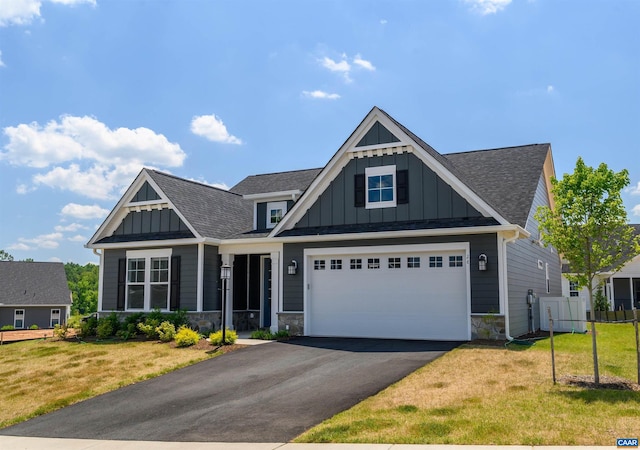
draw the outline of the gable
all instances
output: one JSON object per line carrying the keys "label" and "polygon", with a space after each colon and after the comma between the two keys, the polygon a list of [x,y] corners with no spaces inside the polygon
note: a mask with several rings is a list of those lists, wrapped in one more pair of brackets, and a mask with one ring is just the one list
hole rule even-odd
{"label": "gable", "polygon": [[154,200],[158,200],[161,198],[158,194],[150,185],[148,181],[145,181],[143,185],[134,196],[131,201],[132,203],[150,201]]}
{"label": "gable", "polygon": [[364,136],[358,143],[355,147],[361,147],[366,146],[400,142],[400,140],[395,136],[377,120]]}

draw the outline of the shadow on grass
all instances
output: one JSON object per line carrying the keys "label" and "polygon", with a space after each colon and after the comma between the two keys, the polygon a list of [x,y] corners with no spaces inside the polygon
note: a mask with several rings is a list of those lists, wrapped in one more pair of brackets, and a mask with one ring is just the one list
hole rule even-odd
{"label": "shadow on grass", "polygon": [[575,401],[582,402],[586,404],[590,404],[598,402],[614,404],[621,403],[627,403],[640,404],[640,392],[627,390],[600,388],[602,389],[594,389],[572,390],[573,391],[563,390],[555,394]]}

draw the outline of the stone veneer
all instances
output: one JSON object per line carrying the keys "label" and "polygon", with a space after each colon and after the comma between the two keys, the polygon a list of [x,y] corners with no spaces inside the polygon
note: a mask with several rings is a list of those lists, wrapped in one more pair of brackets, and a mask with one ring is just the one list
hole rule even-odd
{"label": "stone veneer", "polygon": [[505,323],[505,319],[503,315],[491,314],[484,315],[471,315],[471,328],[472,340],[479,339],[498,340],[502,340],[506,339]]}
{"label": "stone veneer", "polygon": [[278,312],[278,330],[280,331],[285,330],[289,331],[290,336],[300,336],[304,335],[304,313],[296,313]]}

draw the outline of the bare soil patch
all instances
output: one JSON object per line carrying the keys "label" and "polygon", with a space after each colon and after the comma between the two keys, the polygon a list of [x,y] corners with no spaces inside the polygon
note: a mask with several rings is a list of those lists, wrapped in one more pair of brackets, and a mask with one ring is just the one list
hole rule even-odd
{"label": "bare soil patch", "polygon": [[622,378],[611,376],[600,376],[600,383],[596,384],[593,376],[583,375],[568,375],[566,376],[562,376],[558,381],[561,383],[568,385],[576,386],[588,389],[608,389],[634,391],[640,391],[640,385],[638,384]]}

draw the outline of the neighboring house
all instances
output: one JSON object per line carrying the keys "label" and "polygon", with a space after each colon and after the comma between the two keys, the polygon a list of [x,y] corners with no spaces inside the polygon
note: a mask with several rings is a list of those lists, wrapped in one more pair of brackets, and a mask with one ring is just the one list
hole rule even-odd
{"label": "neighboring house", "polygon": [[[539,205],[551,205],[550,180],[555,172],[549,143],[442,155],[383,111],[374,107],[323,168],[250,176],[227,191],[144,168],[86,246],[100,253],[99,313],[118,311],[124,314],[142,311],[186,309],[194,325],[208,329],[220,327],[222,310],[220,268],[223,263],[232,267],[225,321],[238,330],[266,327],[303,335],[455,340],[467,340],[477,337],[502,338],[526,334],[531,326],[526,298],[529,288],[539,295],[561,295],[561,263],[555,250],[541,246],[534,214]],[[534,324],[540,324],[538,308],[533,307]]]}
{"label": "neighboring house", "polygon": [[0,261],[0,326],[12,325],[17,329],[23,329],[36,325],[40,328],[52,328],[57,324],[65,324],[69,316],[72,300],[63,263],[51,262],[30,262]]}
{"label": "neighboring house", "polygon": [[[640,255],[636,255],[619,270],[615,272],[611,271],[605,271],[597,275],[594,284],[594,289],[604,283],[604,292],[609,303],[610,310],[630,310],[634,308],[640,308]],[[563,275],[571,273],[570,264],[562,264],[562,270],[563,274],[562,281],[562,286],[563,296],[584,298],[586,300],[587,310],[590,310],[589,293],[587,287],[578,288],[576,283],[570,281]],[[640,224],[630,224],[635,230],[636,235],[640,235]]]}

